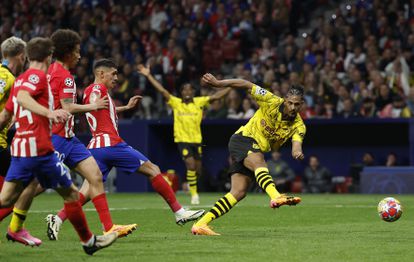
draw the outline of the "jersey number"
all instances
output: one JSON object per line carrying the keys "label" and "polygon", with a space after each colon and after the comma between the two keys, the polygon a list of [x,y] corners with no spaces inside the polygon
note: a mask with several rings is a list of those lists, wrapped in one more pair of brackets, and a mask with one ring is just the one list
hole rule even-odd
{"label": "jersey number", "polygon": [[90,127],[93,131],[96,131],[97,123],[97,121],[95,117],[90,113],[86,113],[85,116],[86,114],[86,118]]}
{"label": "jersey number", "polygon": [[[33,124],[33,117],[31,111],[27,110],[28,109],[23,109],[23,107],[18,104],[17,99],[14,95],[12,98],[14,109],[13,107],[14,114],[16,117],[17,115],[19,119],[25,117],[26,117],[29,124]],[[19,128],[19,123],[18,120],[15,124],[16,128]]]}

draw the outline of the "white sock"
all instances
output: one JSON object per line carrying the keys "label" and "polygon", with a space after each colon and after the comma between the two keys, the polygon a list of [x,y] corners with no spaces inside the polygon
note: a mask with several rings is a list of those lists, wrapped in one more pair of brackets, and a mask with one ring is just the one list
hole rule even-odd
{"label": "white sock", "polygon": [[83,246],[85,246],[89,247],[93,246],[95,238],[95,237],[93,234],[92,237],[86,242],[81,242]]}
{"label": "white sock", "polygon": [[185,213],[185,209],[183,208],[180,209],[175,212],[175,215],[183,215]]}
{"label": "white sock", "polygon": [[62,224],[63,222],[59,216],[57,215],[56,214],[55,219],[58,223]]}

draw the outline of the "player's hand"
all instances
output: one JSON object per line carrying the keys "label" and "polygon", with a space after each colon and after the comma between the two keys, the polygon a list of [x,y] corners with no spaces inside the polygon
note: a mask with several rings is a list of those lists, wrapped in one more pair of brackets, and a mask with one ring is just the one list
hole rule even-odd
{"label": "player's hand", "polygon": [[214,87],[220,87],[219,81],[211,74],[209,73],[205,73],[207,74],[204,74],[201,80],[201,84],[203,85],[208,84],[206,85],[210,85]]}
{"label": "player's hand", "polygon": [[140,63],[137,67],[138,72],[146,77],[148,77],[150,74],[150,70],[149,66],[148,68],[141,64]]}
{"label": "player's hand", "polygon": [[95,104],[95,110],[104,109],[108,108],[109,100],[108,102],[108,98],[107,96],[103,96],[105,97],[95,99],[94,106]]}
{"label": "player's hand", "polygon": [[292,157],[296,160],[302,160],[304,159],[304,155],[302,151],[292,151]]}
{"label": "player's hand", "polygon": [[53,111],[49,112],[48,116],[46,116],[54,122],[52,123],[62,123],[66,121],[71,115],[70,113],[62,109],[60,109]]}
{"label": "player's hand", "polygon": [[142,96],[137,95],[132,97],[131,97],[127,105],[128,110],[129,109],[132,109],[136,107],[138,104],[138,103],[142,98]]}

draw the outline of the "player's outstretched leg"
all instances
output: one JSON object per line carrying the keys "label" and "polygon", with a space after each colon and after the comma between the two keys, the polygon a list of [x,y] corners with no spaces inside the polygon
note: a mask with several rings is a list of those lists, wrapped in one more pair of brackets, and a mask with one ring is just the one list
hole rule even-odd
{"label": "player's outstretched leg", "polygon": [[255,169],[254,173],[256,178],[256,180],[259,185],[269,196],[271,198],[270,203],[270,207],[273,208],[278,208],[283,205],[295,205],[301,202],[301,199],[298,197],[288,196],[284,194],[280,194],[277,190],[274,182],[272,178],[269,173],[268,168],[264,167],[260,167],[256,169]]}
{"label": "player's outstretched leg", "polygon": [[206,213],[203,217],[194,224],[191,231],[195,235],[220,235],[211,229],[208,224],[212,221],[224,215],[229,212],[232,207],[233,207],[245,197],[248,188],[252,180],[247,176],[237,173],[236,173],[231,176],[231,191],[223,197],[217,201],[210,211]]}
{"label": "player's outstretched leg", "polygon": [[185,210],[181,205],[176,198],[175,194],[171,187],[165,180],[160,173],[161,173],[159,167],[148,160],[144,164],[140,166],[138,170],[147,176],[150,180],[153,188],[157,193],[161,195],[170,207],[174,213],[177,225],[183,225],[188,222],[196,220],[204,214],[205,210]]}
{"label": "player's outstretched leg", "polygon": [[[85,178],[85,179],[79,194],[79,201],[81,205],[85,204],[91,199],[99,216],[103,229],[105,235],[112,232],[117,232],[119,237],[123,237],[129,235],[137,228],[137,224],[119,225],[113,224],[106,197],[103,185],[103,176],[96,162],[92,156],[83,160],[76,165],[75,170]],[[47,235],[50,240],[58,240],[58,235],[61,227],[67,216],[65,209],[61,209],[57,215],[50,214],[46,217],[47,229]]]}
{"label": "player's outstretched leg", "polygon": [[92,255],[97,251],[104,248],[109,247],[118,237],[118,233],[114,232],[101,236],[96,236],[91,233],[87,224],[86,218],[78,198],[78,192],[73,184],[69,188],[59,189],[55,190],[63,197],[65,201],[64,206],[67,216],[69,220],[78,234],[82,244],[84,250],[88,255]]}

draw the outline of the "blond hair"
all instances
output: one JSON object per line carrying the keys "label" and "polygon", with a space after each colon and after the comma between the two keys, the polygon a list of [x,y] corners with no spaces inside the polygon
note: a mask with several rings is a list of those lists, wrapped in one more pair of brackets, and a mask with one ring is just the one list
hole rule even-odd
{"label": "blond hair", "polygon": [[2,42],[0,48],[1,48],[1,52],[3,59],[9,58],[10,57],[14,57],[24,52],[26,47],[26,42],[24,41],[20,38],[13,36],[8,38]]}

